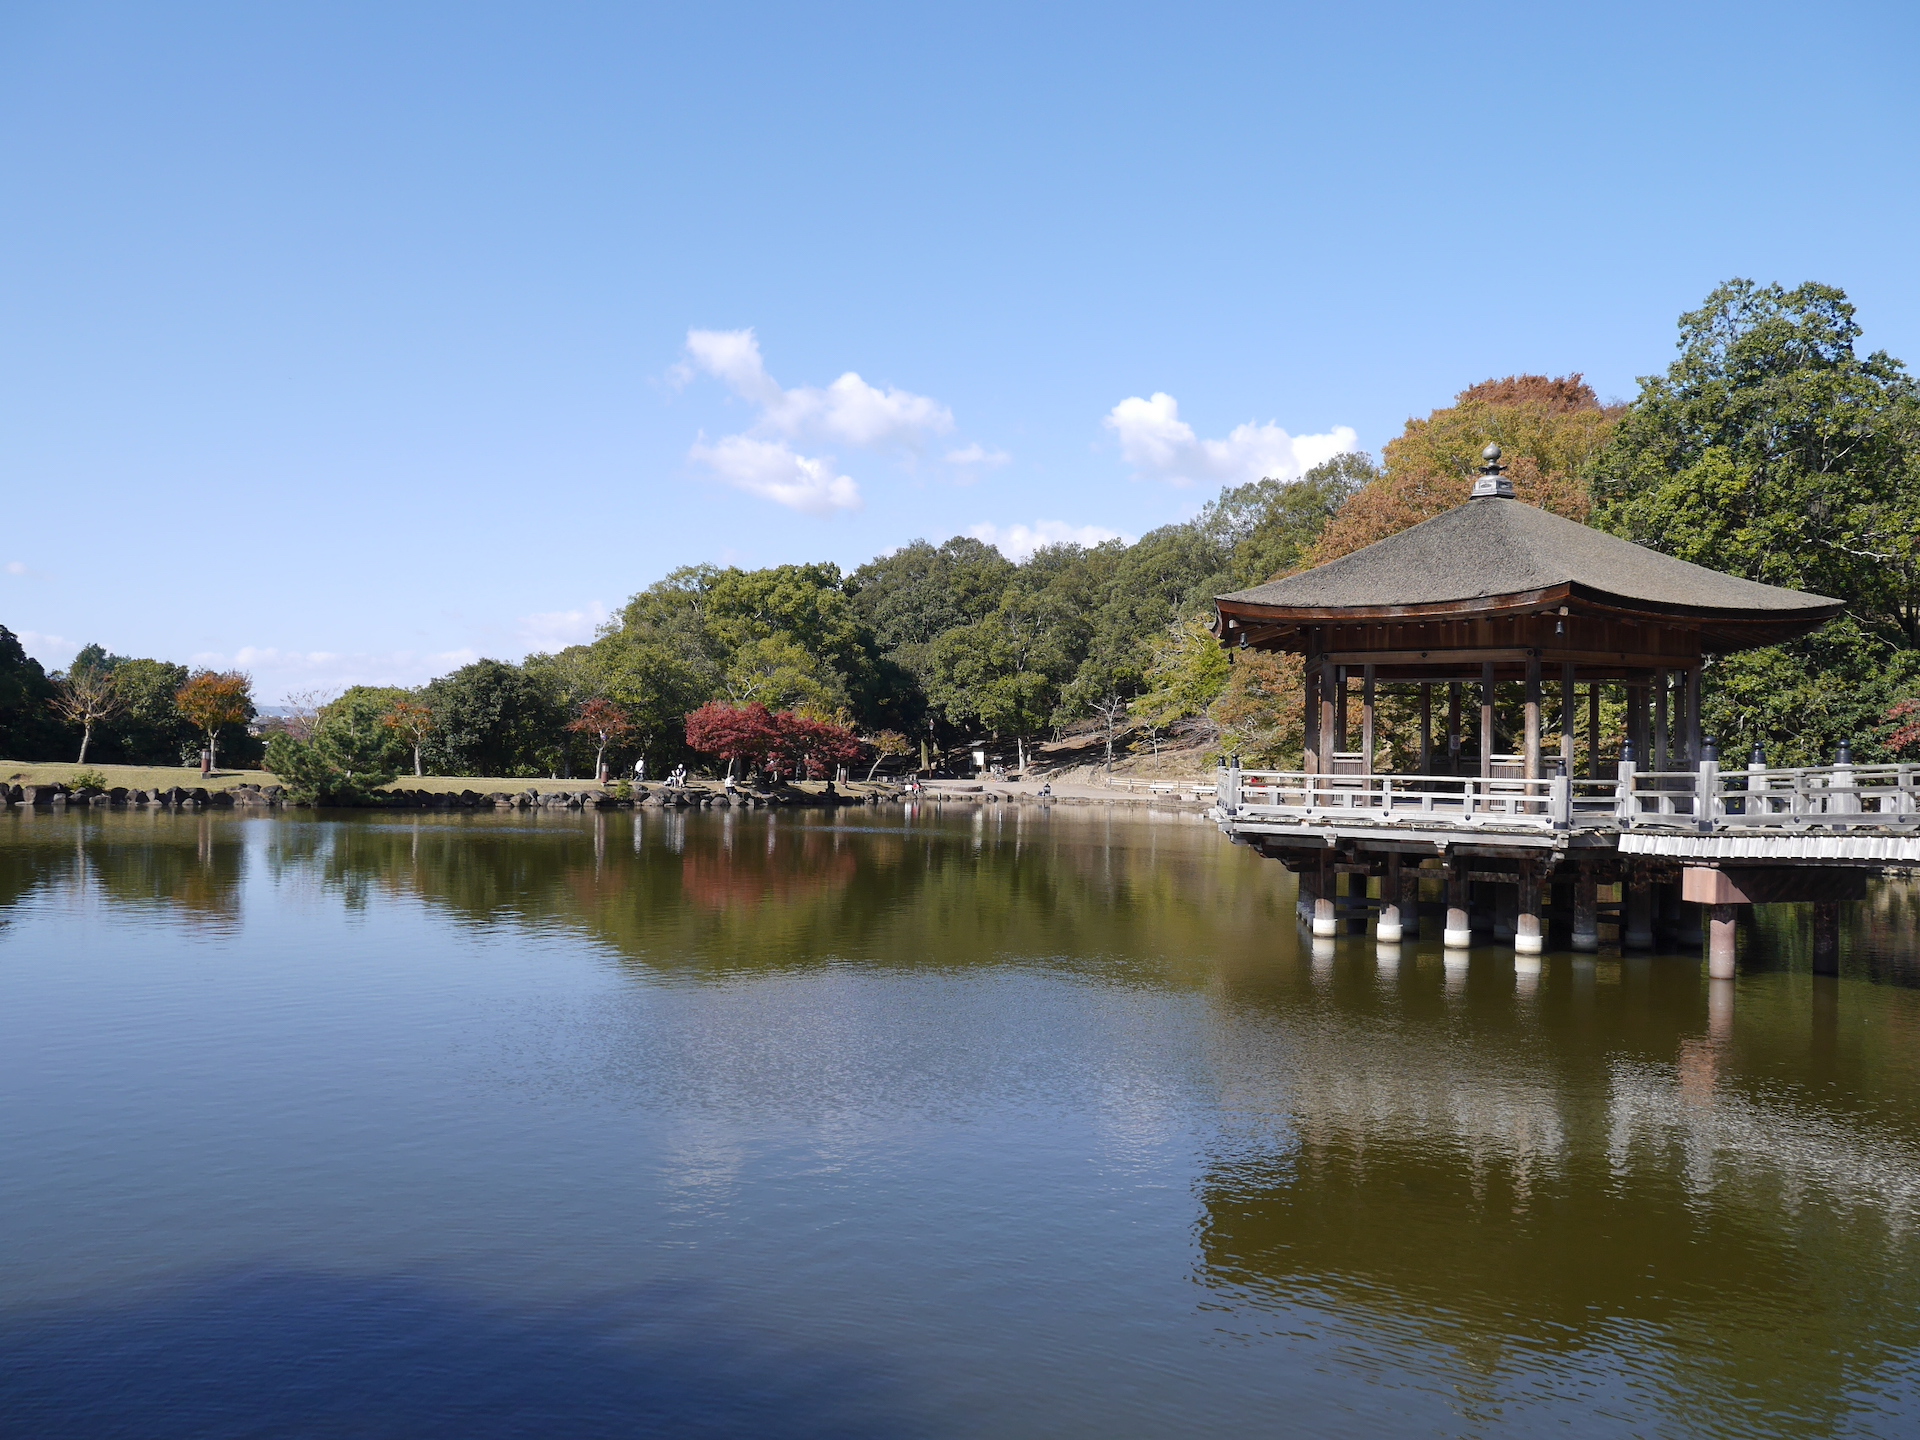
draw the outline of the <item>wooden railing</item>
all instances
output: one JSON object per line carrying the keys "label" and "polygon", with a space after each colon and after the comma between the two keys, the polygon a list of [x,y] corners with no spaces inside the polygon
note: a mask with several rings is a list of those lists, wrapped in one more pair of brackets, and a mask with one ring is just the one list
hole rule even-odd
{"label": "wooden railing", "polygon": [[1630,762],[1619,764],[1617,775],[1607,779],[1415,776],[1221,769],[1218,800],[1225,813],[1255,821],[1262,817],[1472,824],[1496,823],[1548,828],[1677,828],[1702,831],[1772,826],[1920,827],[1920,765],[1722,769],[1710,760],[1695,769],[1645,773]]}
{"label": "wooden railing", "polygon": [[1219,787],[1221,804],[1251,814],[1260,811],[1402,818],[1432,817],[1458,821],[1474,817],[1494,817],[1548,824],[1567,807],[1555,799],[1568,785],[1563,779],[1545,779],[1333,774],[1225,769]]}
{"label": "wooden railing", "polygon": [[1798,768],[1760,768],[1719,770],[1717,766],[1702,765],[1701,787],[1708,814],[1717,827],[1786,826],[1814,822],[1829,826],[1880,826],[1920,821],[1920,765],[1856,765]]}

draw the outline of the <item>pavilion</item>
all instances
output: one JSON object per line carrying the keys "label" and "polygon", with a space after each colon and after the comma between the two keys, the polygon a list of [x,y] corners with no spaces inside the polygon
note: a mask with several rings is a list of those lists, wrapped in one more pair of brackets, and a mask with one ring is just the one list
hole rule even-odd
{"label": "pavilion", "polygon": [[[1369,774],[1376,768],[1375,711],[1378,686],[1419,685],[1420,774],[1463,773],[1462,698],[1465,685],[1478,689],[1478,774],[1541,780],[1543,686],[1560,688],[1560,753],[1572,774],[1580,688],[1586,689],[1591,777],[1599,778],[1601,688],[1625,687],[1627,739],[1640,763],[1656,771],[1692,769],[1701,760],[1700,681],[1704,658],[1787,641],[1819,627],[1844,609],[1841,600],[1752,582],[1672,558],[1516,500],[1495,445],[1489,445],[1471,498],[1460,506],[1326,565],[1216,598],[1216,633],[1225,645],[1300,654],[1306,659],[1306,772],[1322,775]],[[1496,754],[1496,684],[1525,684],[1519,753]],[[1444,750],[1434,744],[1434,686],[1448,686]],[[1353,680],[1361,682],[1359,745],[1349,748],[1348,696]]]}

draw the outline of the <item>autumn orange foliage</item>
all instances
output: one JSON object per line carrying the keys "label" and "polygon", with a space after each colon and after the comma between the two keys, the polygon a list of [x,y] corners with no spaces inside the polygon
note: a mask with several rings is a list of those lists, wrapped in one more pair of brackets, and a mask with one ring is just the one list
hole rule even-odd
{"label": "autumn orange foliage", "polygon": [[1606,441],[1626,406],[1603,405],[1578,372],[1564,377],[1517,375],[1484,381],[1459,392],[1451,406],[1437,409],[1424,419],[1409,419],[1403,434],[1384,447],[1382,477],[1366,485],[1345,504],[1323,532],[1312,556],[1313,565],[1326,563],[1462,504],[1468,497],[1487,442],[1498,441],[1518,499],[1584,522],[1591,500],[1584,475],[1587,462]]}

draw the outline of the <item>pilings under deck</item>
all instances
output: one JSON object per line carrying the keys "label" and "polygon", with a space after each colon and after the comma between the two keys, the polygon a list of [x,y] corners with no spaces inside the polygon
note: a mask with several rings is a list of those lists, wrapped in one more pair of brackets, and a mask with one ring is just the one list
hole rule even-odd
{"label": "pilings under deck", "polygon": [[1520,846],[1498,836],[1472,837],[1476,843],[1447,844],[1443,852],[1404,841],[1316,836],[1318,849],[1302,850],[1302,840],[1261,836],[1253,843],[1299,875],[1298,915],[1318,943],[1371,930],[1381,946],[1392,947],[1419,935],[1423,880],[1436,881],[1446,914],[1441,937],[1449,966],[1460,967],[1475,942],[1511,943],[1519,971],[1535,974],[1550,939],[1580,955],[1600,950],[1602,918],[1613,920],[1622,951],[1703,950],[1710,978],[1731,980],[1737,973],[1742,908],[1762,903],[1811,903],[1814,973],[1838,975],[1843,903],[1865,899],[1873,867],[1859,864],[1700,863],[1684,858],[1651,859],[1598,844],[1575,850]]}

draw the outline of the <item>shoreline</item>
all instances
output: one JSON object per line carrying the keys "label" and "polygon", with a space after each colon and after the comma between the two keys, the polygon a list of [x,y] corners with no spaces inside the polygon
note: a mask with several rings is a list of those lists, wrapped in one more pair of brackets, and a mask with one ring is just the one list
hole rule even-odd
{"label": "shoreline", "polygon": [[0,785],[0,807],[64,812],[99,809],[238,810],[469,811],[687,809],[823,809],[913,804],[989,806],[1007,804],[1078,807],[1116,805],[1202,813],[1212,807],[1212,798],[1177,792],[1101,792],[1094,787],[1065,786],[1067,793],[1041,794],[1032,782],[933,782],[916,792],[895,784],[854,782],[845,789],[784,786],[770,790],[727,789],[710,782],[679,787],[641,786],[624,798],[604,787],[541,789],[537,784],[518,791],[391,789],[373,803],[350,806],[318,806],[289,799],[281,785],[177,786],[151,790],[132,787],[73,790],[59,782],[45,785]]}

